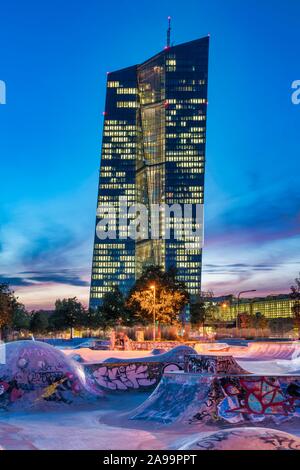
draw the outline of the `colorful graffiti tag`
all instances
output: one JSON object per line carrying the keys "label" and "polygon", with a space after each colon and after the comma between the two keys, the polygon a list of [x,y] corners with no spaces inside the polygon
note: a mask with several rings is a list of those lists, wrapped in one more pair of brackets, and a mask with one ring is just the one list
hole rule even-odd
{"label": "colorful graffiti tag", "polygon": [[[279,376],[275,377],[248,375],[239,375],[218,376],[206,374],[180,373],[173,372],[165,374],[156,390],[132,415],[132,419],[141,419],[158,421],[168,423],[178,420],[191,423],[223,421],[229,423],[261,422],[267,418],[271,418],[275,421],[280,421],[294,417],[300,417],[300,376]],[[178,397],[180,397],[180,402],[178,405]]]}
{"label": "colorful graffiti tag", "polygon": [[185,366],[185,372],[199,373],[216,374],[248,374],[235,360],[232,356],[210,355],[190,355],[186,357]]}
{"label": "colorful graffiti tag", "polygon": [[75,363],[67,358],[62,352],[47,344],[29,341],[21,341],[13,343],[6,344],[6,363],[0,365],[0,408],[5,409],[12,406],[23,408],[29,406],[40,405],[47,402],[70,404],[79,399],[88,398],[89,392],[85,382],[85,378],[80,365]]}
{"label": "colorful graffiti tag", "polygon": [[179,450],[233,450],[253,450],[257,449],[264,450],[300,450],[300,441],[299,437],[274,429],[255,427],[244,427],[242,428],[235,428],[227,429],[205,433],[201,433],[199,437],[181,446]]}
{"label": "colorful graffiti tag", "polygon": [[143,391],[155,387],[160,380],[164,372],[171,371],[177,371],[181,370],[181,366],[177,364],[156,362],[142,363],[139,362],[135,363],[122,363],[118,364],[108,363],[104,363],[100,365],[85,365],[84,368],[86,374],[89,378],[89,382],[91,385],[95,382],[99,386],[105,390],[114,391],[120,391],[139,390]]}
{"label": "colorful graffiti tag", "polygon": [[236,379],[232,377],[221,378],[218,385],[221,389],[223,394],[223,398],[218,404],[218,416],[229,422],[240,422],[248,419],[252,421],[262,421],[268,416],[285,418],[291,416],[299,416],[300,396],[300,377],[267,377],[260,377],[246,378],[240,377]]}
{"label": "colorful graffiti tag", "polygon": [[142,390],[140,391],[152,390],[159,382],[165,372],[175,371],[179,371],[183,370],[187,355],[195,354],[195,350],[188,346],[182,345],[176,347],[172,350],[158,355],[139,358],[129,359],[110,358],[99,364],[83,364],[83,369],[87,378],[90,387],[99,387],[107,391],[119,391]]}

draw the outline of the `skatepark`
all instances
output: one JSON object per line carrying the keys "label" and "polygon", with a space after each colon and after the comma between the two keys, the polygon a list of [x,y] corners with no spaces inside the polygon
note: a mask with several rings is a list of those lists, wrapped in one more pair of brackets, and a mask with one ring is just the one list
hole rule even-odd
{"label": "skatepark", "polygon": [[0,365],[0,446],[4,449],[133,449],[212,449],[225,448],[230,443],[231,449],[254,447],[254,436],[261,448],[265,446],[300,449],[300,344],[296,342],[252,342],[235,345],[224,343],[197,343],[194,347],[182,345],[166,351],[96,351],[88,348],[62,349],[36,341],[19,341],[5,345],[5,363]]}

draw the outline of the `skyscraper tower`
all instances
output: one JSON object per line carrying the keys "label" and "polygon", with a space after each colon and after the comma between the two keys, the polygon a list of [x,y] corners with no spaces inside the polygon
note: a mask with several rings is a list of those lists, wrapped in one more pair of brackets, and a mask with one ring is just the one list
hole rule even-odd
{"label": "skyscraper tower", "polygon": [[[152,205],[165,205],[204,204],[204,185],[208,68],[209,36],[175,46],[170,46],[170,23],[167,44],[163,51],[141,64],[107,74],[107,89],[104,122],[101,165],[98,198],[98,207],[109,204],[119,211],[120,197],[126,198],[128,205],[141,204],[148,208],[150,221]],[[162,266],[164,270],[175,266],[179,279],[185,282],[190,293],[197,294],[201,289],[202,245],[187,250],[185,239],[165,238],[164,211],[159,211],[159,235],[153,239],[141,235],[134,240],[125,236],[102,239],[95,234],[90,300],[92,308],[100,303],[103,296],[114,284],[124,291],[128,290],[142,271],[143,266],[153,264]],[[116,233],[121,234],[124,229],[116,222]],[[178,222],[175,213],[172,224],[173,230]],[[190,223],[195,223],[194,214]]]}

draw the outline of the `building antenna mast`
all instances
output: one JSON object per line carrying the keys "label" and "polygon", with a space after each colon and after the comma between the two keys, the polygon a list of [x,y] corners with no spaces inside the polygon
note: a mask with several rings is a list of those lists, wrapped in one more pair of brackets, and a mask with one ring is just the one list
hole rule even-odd
{"label": "building antenna mast", "polygon": [[167,39],[167,48],[171,48],[170,47],[171,41],[170,43],[171,37],[171,18],[172,17],[168,16],[168,22]]}

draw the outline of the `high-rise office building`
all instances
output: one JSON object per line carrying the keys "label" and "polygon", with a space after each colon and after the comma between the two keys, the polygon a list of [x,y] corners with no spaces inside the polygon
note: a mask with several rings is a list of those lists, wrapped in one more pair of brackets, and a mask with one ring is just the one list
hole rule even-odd
{"label": "high-rise office building", "polygon": [[[205,144],[206,134],[209,36],[190,42],[167,48],[142,64],[117,71],[108,74],[98,199],[98,209],[109,204],[119,213],[120,197],[126,199],[128,205],[143,204],[149,211],[149,228],[154,225],[151,212],[154,205],[176,206],[203,204],[204,197]],[[141,233],[135,240],[125,236],[124,227],[116,220],[115,227],[118,236],[104,239],[95,234],[90,299],[90,305],[94,307],[100,303],[104,294],[117,284],[124,292],[128,290],[142,271],[143,266],[152,264],[159,265],[166,269],[176,267],[179,279],[185,282],[191,295],[196,294],[201,290],[202,243],[189,248],[184,238],[174,236],[178,224],[183,222],[172,212],[170,237],[166,237],[165,210],[159,210],[157,230],[155,237],[148,238]],[[185,222],[195,228],[197,221],[193,211],[188,219],[185,213]],[[98,213],[96,226],[100,218]]]}

